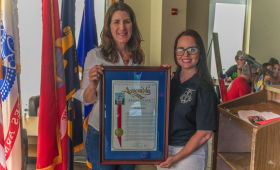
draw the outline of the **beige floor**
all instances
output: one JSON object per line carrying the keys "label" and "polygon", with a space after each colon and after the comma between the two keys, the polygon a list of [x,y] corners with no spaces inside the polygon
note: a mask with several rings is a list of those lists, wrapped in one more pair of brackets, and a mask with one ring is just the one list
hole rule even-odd
{"label": "beige floor", "polygon": [[[212,145],[212,140],[211,138],[208,142],[208,149],[209,149],[208,154],[208,158],[207,169],[205,170],[211,170],[211,161]],[[152,165],[137,165],[135,169],[136,170],[156,170],[156,167]],[[88,169],[85,163],[75,162],[74,165],[74,170],[88,170]],[[36,170],[36,159],[29,159],[27,167],[27,170]]]}
{"label": "beige floor", "polygon": [[[84,163],[75,162],[74,165],[74,170],[88,170],[87,165]],[[27,170],[36,170],[36,159],[29,159],[27,167]]]}
{"label": "beige floor", "polygon": [[156,167],[153,165],[136,165],[135,170],[156,170]]}

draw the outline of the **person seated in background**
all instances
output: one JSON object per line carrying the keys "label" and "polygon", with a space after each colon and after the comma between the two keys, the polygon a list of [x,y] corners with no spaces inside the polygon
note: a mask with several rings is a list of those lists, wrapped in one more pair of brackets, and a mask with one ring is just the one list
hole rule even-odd
{"label": "person seated in background", "polygon": [[225,73],[226,75],[225,80],[226,82],[230,82],[234,80],[236,78],[241,75],[242,69],[243,65],[244,67],[245,61],[245,60],[236,55],[235,58],[235,60],[237,64],[234,65],[229,68]]}
{"label": "person seated in background", "polygon": [[237,98],[248,94],[251,93],[251,88],[249,84],[249,83],[253,82],[254,79],[257,73],[257,67],[253,65],[247,65],[247,64],[243,66],[241,75],[239,76],[235,79],[234,80],[229,87],[227,93],[227,101],[229,101]]}
{"label": "person seated in background", "polygon": [[279,74],[280,68],[279,62],[278,60],[274,58],[270,58],[269,62],[272,66],[272,70],[274,74],[273,73],[273,78],[271,78],[269,85],[280,85],[280,78]]}
{"label": "person seated in background", "polygon": [[[255,76],[254,84],[253,82],[256,91],[262,90],[264,85],[265,85],[269,84],[271,79],[273,79],[275,78],[266,73],[261,69],[258,69],[258,73],[256,77]],[[272,71],[272,65],[269,63],[266,63],[262,64],[262,66]]]}

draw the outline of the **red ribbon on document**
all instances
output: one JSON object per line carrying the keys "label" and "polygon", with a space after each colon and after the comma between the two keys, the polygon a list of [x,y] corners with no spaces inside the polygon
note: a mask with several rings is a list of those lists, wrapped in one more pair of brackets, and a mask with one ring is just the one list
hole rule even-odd
{"label": "red ribbon on document", "polygon": [[[120,104],[116,105],[118,106],[117,109],[117,128],[120,129],[121,129],[122,125],[122,105]],[[121,136],[116,137],[118,138],[120,146],[121,148]]]}

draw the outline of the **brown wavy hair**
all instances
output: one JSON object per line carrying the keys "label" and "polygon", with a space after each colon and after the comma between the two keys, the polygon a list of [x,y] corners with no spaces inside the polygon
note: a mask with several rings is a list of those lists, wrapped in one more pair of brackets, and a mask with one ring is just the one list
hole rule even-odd
{"label": "brown wavy hair", "polygon": [[118,51],[117,51],[114,39],[111,33],[110,26],[111,21],[113,14],[117,11],[124,11],[128,13],[132,22],[132,34],[130,40],[127,42],[126,47],[127,45],[127,49],[131,54],[131,58],[134,64],[140,64],[143,62],[144,58],[144,53],[142,49],[141,48],[140,44],[142,40],[142,36],[138,28],[135,15],[131,7],[124,3],[120,1],[117,2],[113,3],[108,10],[105,16],[103,29],[101,33],[101,53],[103,57],[106,61],[114,63],[118,62]]}
{"label": "brown wavy hair", "polygon": [[174,44],[174,60],[177,66],[180,67],[181,67],[178,62],[176,56],[176,50],[178,42],[179,39],[183,36],[189,36],[193,38],[198,46],[200,47],[199,50],[199,60],[196,66],[197,70],[198,80],[199,78],[199,84],[201,88],[204,81],[205,81],[209,83],[211,85],[213,85],[212,79],[208,70],[207,63],[207,59],[204,45],[201,37],[196,31],[189,29],[188,30],[181,32],[177,37]]}

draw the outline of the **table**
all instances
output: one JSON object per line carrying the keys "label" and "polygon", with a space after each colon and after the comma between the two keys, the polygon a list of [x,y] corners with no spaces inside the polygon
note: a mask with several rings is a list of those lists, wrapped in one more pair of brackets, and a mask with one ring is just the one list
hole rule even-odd
{"label": "table", "polygon": [[28,157],[37,157],[37,145],[38,129],[38,125],[39,117],[35,116],[31,116],[27,117],[22,117],[22,127],[27,130],[28,144]]}

